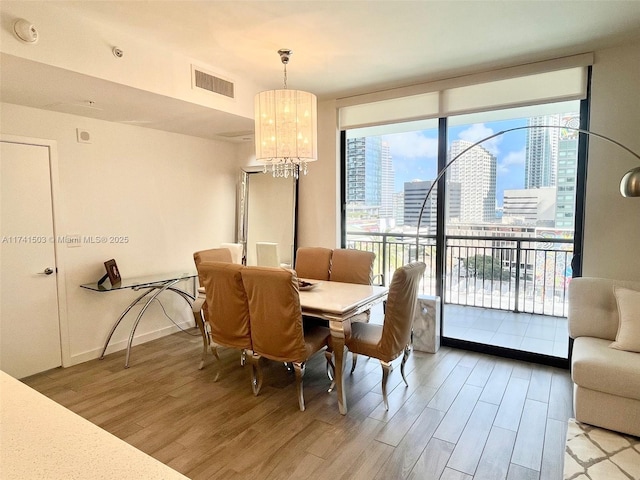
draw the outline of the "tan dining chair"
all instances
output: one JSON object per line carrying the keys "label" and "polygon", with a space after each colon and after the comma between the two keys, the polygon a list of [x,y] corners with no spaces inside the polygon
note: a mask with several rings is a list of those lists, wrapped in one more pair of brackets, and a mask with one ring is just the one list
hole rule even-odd
{"label": "tan dining chair", "polygon": [[331,262],[330,281],[370,285],[373,281],[373,269],[375,258],[375,253],[371,252],[353,249],[334,249],[332,253]]}
{"label": "tan dining chair", "polygon": [[[218,347],[224,347],[240,349],[244,358],[244,352],[251,349],[251,344],[249,308],[241,273],[245,266],[233,263],[201,261],[197,268],[205,290],[204,305],[206,328],[212,353],[219,363]],[[219,378],[220,372],[218,367],[215,380]],[[195,307],[193,315],[197,315]],[[202,368],[204,361],[204,357],[200,367]]]}
{"label": "tan dining chair", "polygon": [[[194,262],[197,270],[199,264],[204,261],[212,262],[223,262],[232,263],[232,256],[231,251],[227,248],[214,248],[205,250],[197,251],[193,254]],[[203,284],[202,279],[199,274],[199,280],[201,287]]]}
{"label": "tan dining chair", "polygon": [[[373,282],[373,269],[375,258],[375,253],[371,252],[354,249],[334,249],[332,253],[330,279],[330,281],[359,284],[371,285]],[[351,318],[350,322],[363,322],[368,323],[370,319],[370,309]]]}
{"label": "tan dining chair", "polygon": [[321,326],[314,326],[304,330],[299,296],[298,281],[294,271],[288,269],[256,266],[242,269],[242,278],[248,299],[250,316],[252,349],[247,356],[247,361],[251,364],[253,393],[258,396],[263,380],[262,368],[260,364],[263,357],[278,362],[292,363],[295,372],[297,393],[300,411],[304,411],[303,378],[305,370],[305,362],[314,354],[324,349],[327,362],[333,369],[332,354],[329,328]]}
{"label": "tan dining chair", "polygon": [[295,270],[299,278],[314,279],[328,281],[329,279],[331,265],[332,249],[321,247],[301,247],[297,249],[295,263]]}
{"label": "tan dining chair", "polygon": [[231,255],[231,262],[238,264],[244,263],[242,262],[243,252],[243,244],[239,243],[221,243],[220,246],[222,248],[226,248],[230,251]]}
{"label": "tan dining chair", "polygon": [[[351,325],[351,334],[345,341],[347,348],[354,354],[360,354],[379,359],[381,363],[383,373],[382,382],[382,390],[385,409],[389,409],[386,388],[388,376],[391,370],[391,361],[403,354],[401,366],[401,372],[404,383],[408,386],[404,371],[405,365],[410,353],[411,333],[419,283],[427,266],[422,262],[414,262],[395,270],[389,289],[383,325],[357,322]],[[355,370],[357,357],[354,355],[351,373]]]}
{"label": "tan dining chair", "polygon": [[[203,297],[195,300],[192,306],[195,321],[196,325],[200,331],[203,339],[203,351],[199,369],[203,369],[207,350],[210,343],[209,337],[206,331],[206,323],[208,315],[208,309],[203,295],[200,291],[197,297]],[[204,261],[232,262],[232,256],[228,248],[214,248],[212,249],[202,250],[194,252],[193,256],[195,265],[197,271],[199,265]],[[201,291],[203,287],[203,279],[198,270],[198,279]]]}

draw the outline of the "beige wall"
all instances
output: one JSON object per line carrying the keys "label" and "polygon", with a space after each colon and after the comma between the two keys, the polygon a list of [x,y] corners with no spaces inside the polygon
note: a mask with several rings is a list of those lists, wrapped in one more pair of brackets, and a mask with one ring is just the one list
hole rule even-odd
{"label": "beige wall", "polygon": [[[590,150],[588,170],[585,228],[585,244],[583,262],[583,275],[628,280],[640,280],[640,198],[624,198],[619,195],[619,180],[627,170],[640,165],[640,161],[616,146],[592,137],[590,141]],[[609,136],[627,146],[636,152],[640,152],[640,43],[596,52],[592,77],[591,130]]]}
{"label": "beige wall", "polygon": [[[80,284],[97,281],[104,273],[103,262],[115,257],[123,277],[175,271],[195,271],[191,254],[195,251],[235,240],[235,197],[238,166],[236,148],[233,144],[169,133],[149,129],[1,103],[0,132],[4,134],[55,140],[57,144],[59,185],[57,201],[56,235],[125,235],[130,240],[123,244],[84,244],[76,249],[58,244],[59,269],[66,285],[66,317],[61,320],[69,336],[69,345],[62,345],[67,362],[76,363],[97,357],[112,325],[122,311],[139,293],[131,292],[96,293],[79,288]],[[136,344],[175,331],[158,304],[153,304],[138,328]],[[162,294],[162,301],[169,315],[178,323],[193,322],[185,302],[175,295]],[[123,348],[135,313],[116,333],[112,342],[117,350]],[[82,144],[75,140],[77,126],[91,132],[92,144]],[[181,284],[191,289],[192,283]]]}

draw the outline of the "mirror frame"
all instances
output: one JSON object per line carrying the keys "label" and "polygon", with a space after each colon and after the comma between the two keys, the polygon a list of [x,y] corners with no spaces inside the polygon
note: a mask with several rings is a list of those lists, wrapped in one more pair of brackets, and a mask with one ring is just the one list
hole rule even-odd
{"label": "mirror frame", "polygon": [[[250,192],[250,178],[254,175],[267,175],[272,176],[271,172],[265,170],[263,166],[251,166],[240,169],[240,176],[237,191],[237,242],[243,246],[242,262],[245,266],[247,262],[248,218],[248,204]],[[295,260],[295,255],[297,251],[298,221],[298,192],[299,184],[298,179],[294,177],[290,177],[292,184],[293,208],[293,237],[292,241],[293,249],[291,261],[291,268],[293,268]],[[277,177],[273,180],[280,180]]]}

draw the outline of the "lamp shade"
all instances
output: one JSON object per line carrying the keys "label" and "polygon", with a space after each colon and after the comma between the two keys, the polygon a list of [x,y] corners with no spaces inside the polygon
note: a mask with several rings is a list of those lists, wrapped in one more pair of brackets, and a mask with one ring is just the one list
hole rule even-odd
{"label": "lamp shade", "polygon": [[623,177],[621,181],[620,188],[621,194],[625,197],[640,197],[640,167],[636,167],[628,171]]}
{"label": "lamp shade", "polygon": [[317,160],[317,99],[314,94],[297,90],[282,89],[260,92],[255,96],[255,138],[256,158],[259,162],[267,164],[277,164],[281,163],[300,164]]}

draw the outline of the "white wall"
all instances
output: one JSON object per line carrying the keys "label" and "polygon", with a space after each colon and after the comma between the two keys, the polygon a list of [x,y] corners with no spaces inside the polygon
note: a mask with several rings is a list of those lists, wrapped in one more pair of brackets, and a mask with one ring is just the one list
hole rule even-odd
{"label": "white wall", "polygon": [[[195,271],[192,256],[194,251],[235,240],[236,185],[240,164],[234,144],[209,140],[8,104],[0,104],[0,133],[55,140],[57,144],[59,184],[57,202],[56,235],[78,234],[82,236],[109,235],[127,236],[129,240],[123,244],[83,244],[79,249],[58,245],[59,268],[66,286],[66,324],[69,334],[69,345],[63,345],[67,365],[98,357],[111,326],[128,303],[139,294],[131,291],[98,293],[79,288],[80,284],[97,281],[104,273],[103,261],[115,257],[123,277],[178,271]],[[172,331],[171,324],[157,304],[151,307],[137,330],[137,342],[149,340]],[[161,296],[168,314],[179,323],[192,322],[192,316],[184,301],[175,295],[166,293]],[[114,335],[112,350],[123,348],[136,312]],[[92,144],[82,144],[75,140],[77,126],[91,132]],[[192,289],[189,281],[181,286]]]}
{"label": "white wall", "polygon": [[[49,1],[22,1],[18,2],[1,2],[1,14],[0,43],[2,52],[147,91],[246,117],[253,118],[253,95],[262,88],[246,80],[234,77],[222,68],[210,66],[182,54],[166,44],[160,45],[139,32],[115,28],[106,23],[98,23],[81,16],[78,9],[70,8],[67,2]],[[191,88],[191,63],[234,83],[235,99]],[[13,33],[13,22],[19,18],[25,18],[38,27],[40,39],[36,45],[27,45],[16,39]],[[111,53],[114,45],[126,52],[122,58],[117,58]]]}
{"label": "white wall", "polygon": [[[585,228],[585,244],[583,260],[583,275],[628,280],[640,280],[640,198],[622,198],[619,193],[619,181],[627,170],[640,165],[640,161],[618,147],[593,137],[590,141],[590,150],[588,170]],[[640,154],[640,42],[628,46],[596,51],[592,77],[591,130],[611,137]]]}

